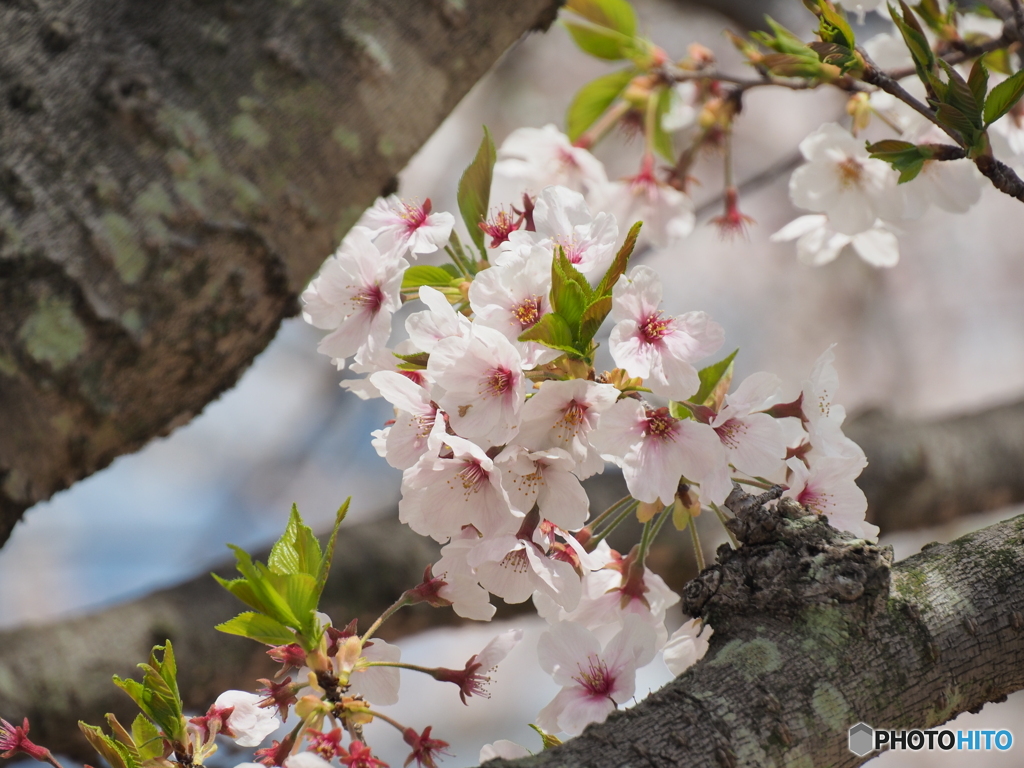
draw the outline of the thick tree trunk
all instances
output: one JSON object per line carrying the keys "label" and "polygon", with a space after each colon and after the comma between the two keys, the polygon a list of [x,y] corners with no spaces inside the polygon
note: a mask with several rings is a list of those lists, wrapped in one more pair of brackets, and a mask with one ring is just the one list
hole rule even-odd
{"label": "thick tree trunk", "polygon": [[171,0],[73,0],[55,5],[26,0],[0,1],[0,415],[0,545],[26,508],[188,420],[233,383],[273,336],[282,318],[297,312],[296,296],[343,234],[378,194],[393,188],[396,173],[477,80],[524,31],[551,23],[560,0],[291,0]]}
{"label": "thick tree trunk", "polygon": [[746,544],[738,550],[720,549],[718,562],[686,587],[683,609],[707,616],[715,629],[707,658],[634,708],[617,713],[566,744],[525,760],[488,762],[487,766],[688,766],[692,768],[845,768],[863,764],[877,753],[859,757],[848,751],[848,728],[859,722],[886,729],[926,729],[1024,687],[1024,515],[944,545],[937,545],[890,568],[891,551],[839,534],[795,505],[782,506],[782,515],[754,507],[740,513],[736,532]]}

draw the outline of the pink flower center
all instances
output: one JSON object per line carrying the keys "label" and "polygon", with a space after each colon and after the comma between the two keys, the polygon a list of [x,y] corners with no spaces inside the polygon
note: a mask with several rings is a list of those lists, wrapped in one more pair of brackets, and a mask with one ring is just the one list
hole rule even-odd
{"label": "pink flower center", "polygon": [[485,383],[486,394],[493,396],[503,396],[513,389],[515,382],[515,377],[512,371],[507,368],[494,368],[489,371],[486,378]]}
{"label": "pink flower center", "polygon": [[578,402],[574,398],[568,404],[563,414],[562,421],[569,426],[575,428],[582,424],[586,416],[587,406]]}
{"label": "pink flower center", "polygon": [[743,423],[737,419],[729,419],[723,424],[714,428],[719,437],[721,442],[728,448],[737,448],[741,437],[746,431]]}
{"label": "pink flower center", "polygon": [[675,426],[679,421],[671,416],[667,408],[660,408],[656,410],[646,410],[647,421],[644,429],[645,435],[662,440],[674,440]]}
{"label": "pink flower center", "polygon": [[502,209],[497,212],[491,221],[481,222],[478,226],[485,234],[491,238],[490,247],[495,249],[502,243],[508,241],[511,232],[516,231],[522,221],[522,217],[517,221],[511,212]]}
{"label": "pink flower center", "polygon": [[555,241],[562,249],[567,259],[573,264],[579,264],[583,259],[585,249],[582,244],[577,241],[575,237],[570,238],[564,237],[560,237]]}
{"label": "pink flower center", "polygon": [[483,469],[479,463],[475,461],[467,461],[458,476],[461,480],[462,486],[465,491],[475,491],[478,486],[488,482],[488,475],[487,471]]}
{"label": "pink flower center", "polygon": [[848,157],[841,162],[837,166],[840,182],[843,187],[854,186],[859,185],[862,176],[863,168],[861,162],[856,158],[852,157]]}
{"label": "pink flower center", "polygon": [[522,329],[526,329],[537,323],[541,316],[540,297],[533,296],[523,300],[512,309],[512,313]]}
{"label": "pink flower center", "polygon": [[431,210],[431,204],[428,198],[422,206],[414,205],[409,203],[403,202],[403,210],[399,215],[405,224],[407,231],[412,232],[420,227],[425,225]]}
{"label": "pink flower center", "polygon": [[426,380],[422,371],[416,370],[400,370],[398,372],[414,383],[420,386],[424,386]]}
{"label": "pink flower center", "polygon": [[518,574],[525,573],[529,568],[529,561],[525,549],[519,548],[510,552],[500,561],[499,566]]}
{"label": "pink flower center", "polygon": [[609,674],[607,664],[602,660],[593,656],[589,656],[587,669],[581,663],[578,667],[580,674],[572,678],[592,696],[609,697],[615,681]]}
{"label": "pink flower center", "polygon": [[372,285],[364,288],[355,294],[352,298],[352,302],[359,306],[359,308],[369,312],[374,315],[378,313],[384,301],[384,293],[378,285]]}
{"label": "pink flower center", "polygon": [[662,338],[671,330],[672,324],[672,318],[662,318],[662,310],[658,310],[646,318],[640,326],[640,333],[646,343],[652,344],[658,341]]}

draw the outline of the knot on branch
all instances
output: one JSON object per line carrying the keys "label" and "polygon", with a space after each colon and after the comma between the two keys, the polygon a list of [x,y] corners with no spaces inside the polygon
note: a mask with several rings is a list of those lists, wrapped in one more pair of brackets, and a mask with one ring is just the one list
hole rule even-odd
{"label": "knot on branch", "polygon": [[783,489],[776,488],[758,497],[750,496],[736,487],[725,504],[736,516],[726,524],[743,545],[736,550],[725,544],[719,548],[716,562],[684,587],[682,608],[691,615],[708,618],[716,630],[735,617],[761,614],[779,618],[794,618],[812,604],[856,604],[871,613],[883,606],[888,595],[892,552],[891,547],[882,547],[833,528],[824,516],[816,515],[791,498],[778,499]]}

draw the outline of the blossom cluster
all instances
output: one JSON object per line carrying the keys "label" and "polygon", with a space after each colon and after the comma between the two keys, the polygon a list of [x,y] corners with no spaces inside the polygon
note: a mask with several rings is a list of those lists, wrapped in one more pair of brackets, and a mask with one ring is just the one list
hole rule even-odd
{"label": "blossom cluster", "polygon": [[[866,501],[854,481],[866,463],[863,452],[841,432],[845,410],[832,402],[837,381],[831,349],[823,354],[795,400],[783,402],[781,379],[769,373],[754,373],[728,393],[732,363],[698,369],[723,346],[724,330],[702,311],[671,315],[662,308],[662,284],[656,272],[643,264],[626,269],[619,247],[629,220],[587,203],[605,175],[597,159],[551,127],[516,131],[497,152],[492,195],[522,202],[498,211],[480,225],[490,239],[471,270],[432,285],[415,283],[426,273],[409,270],[409,262],[452,241],[454,217],[393,198],[379,200],[363,222],[351,232],[304,294],[306,320],[331,332],[319,347],[341,368],[347,367],[364,377],[344,384],[363,397],[384,397],[394,408],[394,419],[374,434],[373,445],[389,464],[403,473],[400,519],[417,532],[445,544],[431,571],[438,599],[464,617],[487,621],[494,613],[491,594],[513,604],[530,600],[551,626],[540,640],[539,662],[563,689],[536,717],[543,731],[575,734],[633,698],[636,671],[660,653],[675,674],[702,656],[712,629],[693,620],[669,637],[665,611],[680,600],[645,563],[648,541],[671,516],[679,528],[706,507],[720,512],[736,481],[762,487],[780,484],[811,511],[862,537],[873,538],[878,530],[864,520]],[[594,301],[594,331],[607,314],[613,323],[606,343],[617,368],[598,373],[583,353],[547,332],[566,313],[565,270],[596,294],[610,284],[609,296]],[[593,521],[582,482],[610,464],[620,467],[631,497]],[[644,540],[625,555],[609,548],[605,538],[612,524],[633,511],[648,520]],[[421,306],[393,329],[393,314],[404,298]]]}

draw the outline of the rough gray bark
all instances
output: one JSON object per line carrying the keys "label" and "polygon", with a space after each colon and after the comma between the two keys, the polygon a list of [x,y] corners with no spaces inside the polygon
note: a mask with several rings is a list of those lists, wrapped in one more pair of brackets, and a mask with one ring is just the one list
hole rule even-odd
{"label": "rough gray bark", "polygon": [[396,173],[475,82],[524,31],[551,22],[559,0],[483,0],[416,2],[401,0],[172,0],[71,0],[65,3],[6,0],[0,7],[0,374],[0,545],[26,508],[191,418],[234,381],[297,306],[296,295],[365,207],[393,185]]}
{"label": "rough gray bark", "polygon": [[715,629],[708,656],[680,677],[630,710],[618,712],[564,745],[523,760],[488,762],[492,768],[538,766],[688,766],[694,768],[845,768],[862,764],[876,755],[859,758],[847,750],[847,728],[861,720],[877,728],[928,728],[1024,688],[1024,515],[943,545],[937,545],[890,568],[891,551],[838,533],[794,504],[785,504],[780,513],[752,505],[739,513],[735,531],[746,543],[739,550],[719,549],[719,561],[686,587],[683,609],[708,617]]}
{"label": "rough gray bark", "polygon": [[868,518],[885,531],[903,530],[937,525],[963,515],[995,509],[1024,501],[1024,401],[972,413],[925,421],[893,418],[881,412],[870,412],[851,420],[846,426],[846,433],[864,448],[870,463],[857,482],[869,499]]}

